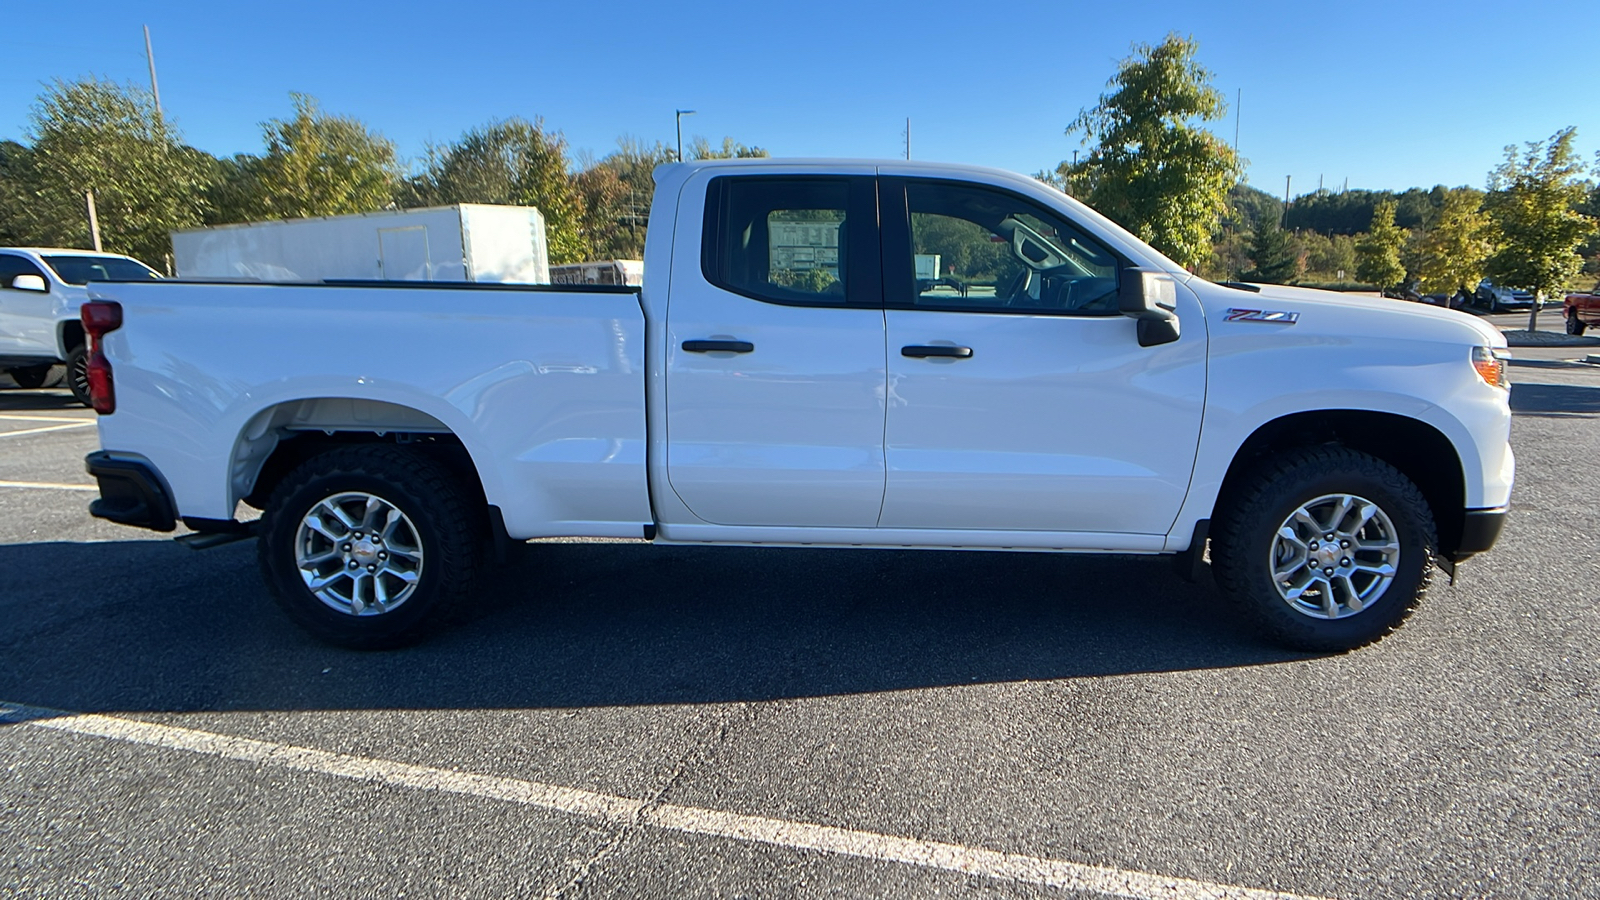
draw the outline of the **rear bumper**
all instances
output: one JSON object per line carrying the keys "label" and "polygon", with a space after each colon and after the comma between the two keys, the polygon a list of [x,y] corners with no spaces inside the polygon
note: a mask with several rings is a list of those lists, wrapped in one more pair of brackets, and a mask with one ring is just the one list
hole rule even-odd
{"label": "rear bumper", "polygon": [[121,524],[167,532],[176,530],[176,514],[160,475],[150,463],[139,459],[115,456],[105,450],[87,455],[85,462],[88,473],[98,481],[101,497],[91,502],[89,509],[92,516]]}
{"label": "rear bumper", "polygon": [[1452,557],[1455,561],[1464,560],[1474,555],[1491,549],[1497,541],[1508,513],[1508,508],[1500,507],[1491,509],[1470,509],[1465,511],[1461,537],[1456,550]]}

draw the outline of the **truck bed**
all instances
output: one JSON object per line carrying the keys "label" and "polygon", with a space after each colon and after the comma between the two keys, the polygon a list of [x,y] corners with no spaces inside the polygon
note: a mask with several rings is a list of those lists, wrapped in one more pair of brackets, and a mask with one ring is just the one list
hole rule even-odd
{"label": "truck bed", "polygon": [[262,462],[279,442],[303,434],[374,433],[402,441],[426,435],[454,435],[474,462],[488,502],[504,510],[507,533],[516,538],[555,535],[638,536],[650,517],[645,465],[644,319],[637,287],[363,282],[288,284],[165,281],[95,284],[93,297],[123,304],[123,326],[106,337],[104,347],[114,369],[117,411],[98,420],[102,445],[153,462],[184,516],[227,519],[250,490]]}

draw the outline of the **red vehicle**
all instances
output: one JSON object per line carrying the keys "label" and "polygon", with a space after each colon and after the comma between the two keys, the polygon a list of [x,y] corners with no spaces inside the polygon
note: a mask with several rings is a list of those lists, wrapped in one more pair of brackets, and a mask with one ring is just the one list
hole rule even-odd
{"label": "red vehicle", "polygon": [[1564,301],[1564,313],[1566,321],[1566,333],[1570,335],[1582,335],[1589,325],[1600,325],[1600,293],[1579,293],[1577,294],[1567,294]]}

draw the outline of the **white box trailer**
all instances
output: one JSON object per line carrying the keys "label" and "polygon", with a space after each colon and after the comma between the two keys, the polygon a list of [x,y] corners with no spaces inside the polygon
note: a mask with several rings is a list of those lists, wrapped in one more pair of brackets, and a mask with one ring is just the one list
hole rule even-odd
{"label": "white box trailer", "polygon": [[316,282],[327,280],[465,281],[548,284],[549,270],[544,218],[535,207],[459,204],[450,206],[255,223],[176,231],[171,233],[177,277],[247,279],[275,282]]}

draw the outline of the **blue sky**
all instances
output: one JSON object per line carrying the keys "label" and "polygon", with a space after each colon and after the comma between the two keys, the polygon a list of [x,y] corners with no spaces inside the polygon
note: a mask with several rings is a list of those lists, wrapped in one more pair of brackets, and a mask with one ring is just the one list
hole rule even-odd
{"label": "blue sky", "polygon": [[407,159],[494,118],[541,116],[577,149],[604,156],[621,134],[672,142],[674,108],[697,109],[685,122],[685,135],[728,136],[784,156],[900,156],[905,117],[911,116],[913,157],[990,165],[1028,173],[1053,166],[1080,145],[1062,132],[1081,107],[1092,105],[1133,42],[1158,42],[1169,30],[1192,35],[1230,103],[1229,118],[1212,126],[1228,141],[1234,136],[1233,99],[1241,89],[1239,136],[1251,183],[1281,196],[1287,174],[1297,195],[1318,185],[1395,189],[1436,183],[1482,185],[1507,144],[1545,138],[1562,126],[1578,126],[1578,146],[1591,161],[1600,143],[1599,1],[1294,3],[1064,2],[700,2],[362,3],[191,4],[78,1],[8,4],[6,48],[0,52],[0,138],[25,139],[29,110],[45,81],[90,75],[147,85],[141,24],[152,29],[163,104],[191,144],[216,154],[261,150],[260,121],[289,114],[288,91],[312,93],[328,111],[353,114],[394,140]]}

